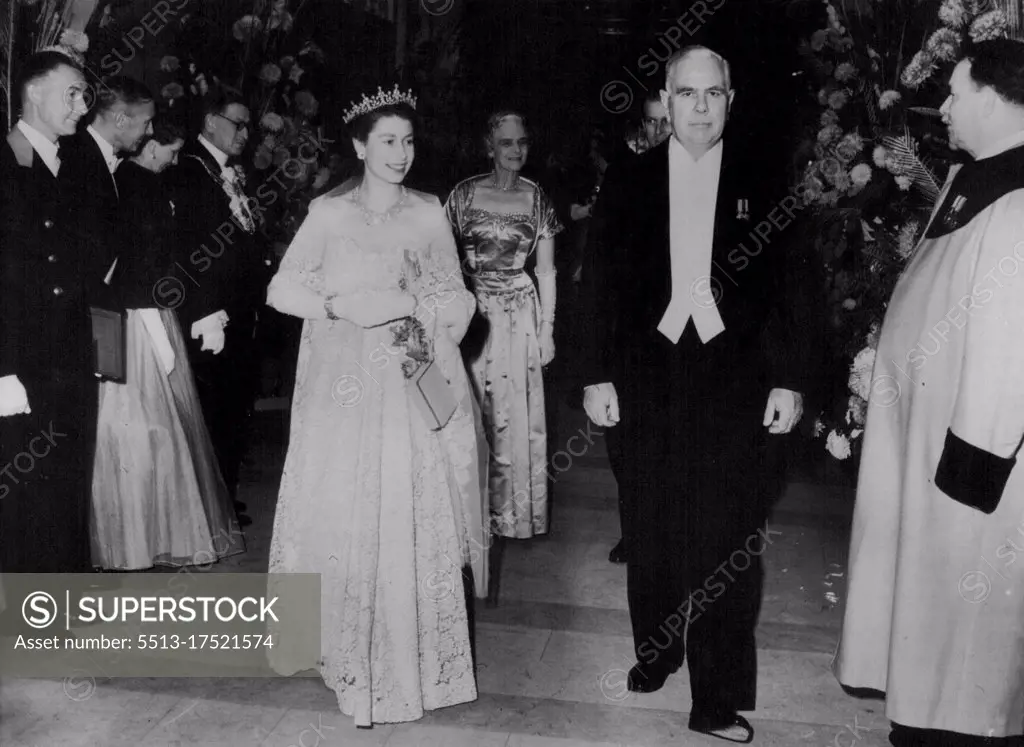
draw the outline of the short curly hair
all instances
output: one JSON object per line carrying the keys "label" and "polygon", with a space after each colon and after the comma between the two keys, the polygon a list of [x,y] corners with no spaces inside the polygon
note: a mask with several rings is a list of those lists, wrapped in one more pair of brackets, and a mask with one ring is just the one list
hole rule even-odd
{"label": "short curly hair", "polygon": [[1014,40],[1001,38],[976,43],[966,49],[964,59],[970,62],[970,77],[979,87],[986,86],[990,87],[1006,100],[1018,106],[1024,106],[1024,43]]}

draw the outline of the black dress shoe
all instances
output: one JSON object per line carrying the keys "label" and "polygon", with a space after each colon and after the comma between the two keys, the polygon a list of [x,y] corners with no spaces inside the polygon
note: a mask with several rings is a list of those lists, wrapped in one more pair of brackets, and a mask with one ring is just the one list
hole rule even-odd
{"label": "black dress shoe", "polygon": [[612,549],[609,554],[609,562],[617,564],[622,564],[627,562],[624,541],[624,539],[620,539],[618,543]]}
{"label": "black dress shoe", "polygon": [[241,501],[235,500],[234,505],[236,512],[241,513],[245,513],[247,509],[247,504]]}
{"label": "black dress shoe", "polygon": [[679,664],[646,665],[638,662],[630,670],[627,677],[627,687],[629,691],[639,693],[652,693],[661,689],[668,677],[679,669]]}
{"label": "black dress shoe", "polygon": [[753,727],[744,717],[735,712],[731,712],[719,715],[706,714],[695,711],[690,716],[688,727],[691,731],[708,735],[730,742],[742,744],[748,744],[752,742],[754,734]]}

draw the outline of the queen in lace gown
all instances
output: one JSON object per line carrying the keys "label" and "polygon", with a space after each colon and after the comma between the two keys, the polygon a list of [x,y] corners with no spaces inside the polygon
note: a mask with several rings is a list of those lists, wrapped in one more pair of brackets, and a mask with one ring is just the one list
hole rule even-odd
{"label": "queen in lace gown", "polygon": [[[471,390],[458,346],[476,307],[464,284],[452,235],[437,197],[401,188],[399,203],[382,216],[367,212],[361,187],[345,194],[330,193],[314,201],[269,288],[268,303],[280,311],[304,318],[293,401],[290,441],[277,505],[269,565],[270,573],[320,573],[322,594],[321,676],[336,693],[340,709],[359,725],[415,721],[426,711],[475,700],[476,695],[463,569],[472,564],[478,595],[484,596],[482,488]],[[400,342],[412,310],[421,322],[434,357],[459,404],[453,417],[438,430],[424,417],[404,368],[409,361]],[[280,674],[292,674],[287,636],[277,638],[270,662]],[[394,298],[403,290],[413,297],[406,311],[399,311]],[[400,127],[404,119],[391,115],[375,127]]]}

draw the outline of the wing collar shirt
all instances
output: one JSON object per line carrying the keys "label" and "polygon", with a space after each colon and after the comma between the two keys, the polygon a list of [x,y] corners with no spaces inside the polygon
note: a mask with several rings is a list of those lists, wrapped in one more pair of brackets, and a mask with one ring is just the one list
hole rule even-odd
{"label": "wing collar shirt", "polygon": [[102,153],[110,174],[113,175],[122,160],[115,154],[113,146],[104,139],[97,130],[94,129],[92,125],[88,125],[87,131],[96,142]]}
{"label": "wing collar shirt", "polygon": [[20,119],[16,125],[55,178],[58,174],[60,163],[57,143],[51,142],[37,130]]}
{"label": "wing collar shirt", "polygon": [[199,138],[200,143],[216,160],[221,172],[230,171],[227,167],[227,154],[222,151],[202,135],[200,135]]}
{"label": "wing collar shirt", "polygon": [[725,330],[714,296],[710,278],[715,216],[723,150],[721,140],[697,161],[673,136],[669,148],[670,259],[672,288],[671,301],[657,329],[673,343],[677,344],[691,317],[702,342],[706,343]]}

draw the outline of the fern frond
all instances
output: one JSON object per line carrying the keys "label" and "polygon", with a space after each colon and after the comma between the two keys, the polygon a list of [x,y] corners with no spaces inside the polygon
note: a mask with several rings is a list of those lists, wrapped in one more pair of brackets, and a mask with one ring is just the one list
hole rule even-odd
{"label": "fern frond", "polygon": [[934,174],[927,162],[918,152],[918,146],[916,141],[910,133],[909,128],[905,128],[904,134],[900,136],[887,136],[882,138],[882,142],[892,154],[901,172],[912,180],[915,187],[932,203],[937,200],[941,187]]}

